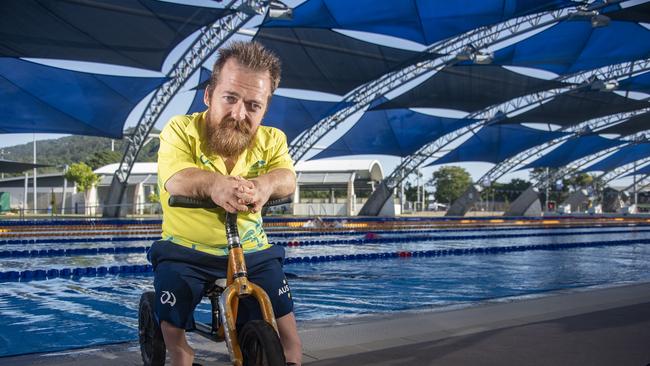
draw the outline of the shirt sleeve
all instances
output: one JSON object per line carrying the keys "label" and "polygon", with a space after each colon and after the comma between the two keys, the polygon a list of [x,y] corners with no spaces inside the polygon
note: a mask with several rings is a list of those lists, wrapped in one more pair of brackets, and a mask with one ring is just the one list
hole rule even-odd
{"label": "shirt sleeve", "polygon": [[271,153],[268,160],[269,162],[267,167],[267,171],[271,171],[277,169],[283,168],[291,170],[295,175],[295,171],[293,161],[289,153],[288,148],[286,136],[281,130],[274,128],[272,131],[273,141],[274,139],[273,146],[270,150]]}
{"label": "shirt sleeve", "polygon": [[164,187],[167,180],[181,170],[193,167],[197,167],[191,145],[190,138],[185,132],[186,123],[183,123],[183,117],[178,116],[172,118],[160,133],[160,145],[158,155],[158,174],[159,190],[166,191]]}

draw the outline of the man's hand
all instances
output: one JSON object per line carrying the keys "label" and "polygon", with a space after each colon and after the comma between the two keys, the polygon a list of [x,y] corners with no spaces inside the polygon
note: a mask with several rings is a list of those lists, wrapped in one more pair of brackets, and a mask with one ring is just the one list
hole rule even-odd
{"label": "man's hand", "polygon": [[244,212],[249,212],[249,206],[240,197],[244,196],[249,197],[251,192],[255,189],[255,185],[252,182],[239,177],[216,175],[210,188],[210,197],[215,203],[231,213]]}
{"label": "man's hand", "polygon": [[256,178],[249,181],[242,178],[239,178],[253,185],[253,188],[245,187],[237,193],[238,203],[248,206],[249,211],[254,213],[259,212],[269,199],[272,193],[271,186],[263,183],[260,179]]}

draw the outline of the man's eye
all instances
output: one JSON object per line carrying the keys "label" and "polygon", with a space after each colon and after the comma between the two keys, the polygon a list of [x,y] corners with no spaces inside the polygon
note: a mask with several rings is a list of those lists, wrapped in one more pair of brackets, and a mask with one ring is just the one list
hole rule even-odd
{"label": "man's eye", "polygon": [[229,103],[235,103],[237,102],[237,98],[233,96],[224,96],[225,101]]}
{"label": "man's eye", "polygon": [[251,103],[250,108],[254,111],[258,111],[262,109],[262,106],[259,104],[255,103]]}

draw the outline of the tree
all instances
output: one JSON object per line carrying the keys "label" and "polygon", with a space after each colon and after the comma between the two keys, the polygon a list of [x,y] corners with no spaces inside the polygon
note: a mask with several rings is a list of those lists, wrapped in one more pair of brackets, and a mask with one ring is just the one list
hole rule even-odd
{"label": "tree", "polygon": [[119,163],[122,157],[122,153],[115,151],[105,150],[95,152],[86,159],[85,162],[92,170],[97,169],[106,165],[113,163]]}
{"label": "tree", "polygon": [[80,192],[85,192],[89,189],[94,185],[99,182],[99,176],[95,174],[89,166],[82,162],[70,165],[70,166],[63,176],[67,179],[74,182],[77,186]]}
{"label": "tree", "polygon": [[514,178],[508,183],[493,183],[490,188],[489,188],[484,191],[486,195],[492,196],[494,200],[504,202],[512,202],[524,191],[532,184],[528,181],[518,178]]}
{"label": "tree", "polygon": [[449,166],[441,168],[433,173],[432,183],[435,187],[435,197],[437,202],[452,203],[462,195],[472,183],[471,176],[464,168],[455,166]]}

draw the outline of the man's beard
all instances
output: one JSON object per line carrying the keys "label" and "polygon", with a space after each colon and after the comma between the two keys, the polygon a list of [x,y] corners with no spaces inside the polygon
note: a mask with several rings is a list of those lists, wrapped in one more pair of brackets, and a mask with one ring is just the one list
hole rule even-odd
{"label": "man's beard", "polygon": [[215,124],[210,120],[206,121],[207,142],[210,152],[225,157],[235,157],[242,153],[247,148],[251,145],[256,132],[250,128],[250,121],[246,119],[242,121],[237,121],[231,117],[225,117],[219,124]]}

